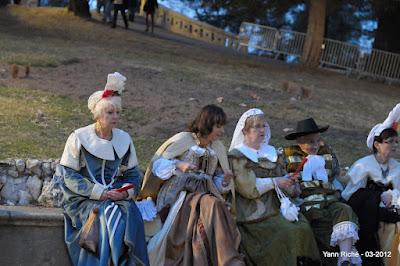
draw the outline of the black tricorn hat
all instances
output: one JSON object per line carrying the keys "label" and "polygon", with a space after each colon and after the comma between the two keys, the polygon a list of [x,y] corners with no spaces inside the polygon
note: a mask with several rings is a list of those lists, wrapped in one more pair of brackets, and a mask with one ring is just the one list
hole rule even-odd
{"label": "black tricorn hat", "polygon": [[296,131],[285,136],[285,139],[290,140],[294,140],[299,137],[306,135],[315,133],[324,132],[329,128],[329,125],[323,127],[319,127],[316,123],[313,118],[307,118],[309,119],[302,120],[298,122],[297,121]]}

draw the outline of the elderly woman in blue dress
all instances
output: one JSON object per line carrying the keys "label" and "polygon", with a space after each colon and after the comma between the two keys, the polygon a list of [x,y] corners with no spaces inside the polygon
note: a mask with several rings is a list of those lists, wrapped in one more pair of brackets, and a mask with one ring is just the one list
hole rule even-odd
{"label": "elderly woman in blue dress", "polygon": [[[145,240],[143,220],[138,208],[133,200],[139,191],[141,179],[135,149],[131,138],[128,133],[116,128],[121,110],[121,95],[126,78],[117,72],[108,76],[107,83],[104,91],[98,91],[92,94],[88,101],[88,107],[94,117],[95,123],[76,130],[69,136],[60,163],[63,167],[64,188],[65,240],[73,265],[149,265]],[[84,227],[92,215],[95,215],[93,226],[97,226],[98,231],[91,240],[95,244],[91,249],[84,245],[81,236]],[[124,187],[132,187],[128,189],[120,189]]]}

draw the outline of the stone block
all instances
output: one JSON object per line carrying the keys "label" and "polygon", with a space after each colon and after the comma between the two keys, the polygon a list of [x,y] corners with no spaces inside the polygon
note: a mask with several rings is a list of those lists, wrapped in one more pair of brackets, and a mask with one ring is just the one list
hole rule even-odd
{"label": "stone block", "polygon": [[42,176],[41,161],[40,161],[36,159],[28,159],[26,162],[26,170],[30,173],[34,174],[40,177]]}
{"label": "stone block", "polygon": [[7,171],[7,175],[8,175],[12,177],[17,178],[19,175],[18,171],[14,170],[9,170]]}
{"label": "stone block", "polygon": [[18,159],[15,161],[16,169],[19,173],[23,173],[25,170],[26,165],[24,160],[20,159]]}
{"label": "stone block", "polygon": [[29,177],[26,183],[27,190],[35,201],[36,200],[39,198],[42,188],[43,182],[38,176],[32,176],[30,177]]}
{"label": "stone block", "polygon": [[17,178],[7,177],[4,185],[0,193],[2,200],[6,202],[15,204],[18,203],[19,199],[19,193],[18,193],[20,190],[25,191],[27,190],[26,185],[27,177],[21,177]]}
{"label": "stone block", "polygon": [[48,177],[53,175],[53,171],[51,166],[51,162],[43,162],[42,167],[43,177]]}

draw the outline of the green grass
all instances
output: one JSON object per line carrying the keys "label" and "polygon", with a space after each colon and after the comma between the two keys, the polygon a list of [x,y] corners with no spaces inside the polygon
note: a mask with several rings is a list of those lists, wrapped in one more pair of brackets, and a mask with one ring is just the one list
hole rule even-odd
{"label": "green grass", "polygon": [[0,135],[0,142],[3,146],[0,156],[2,159],[11,157],[16,158],[59,158],[63,149],[63,145],[69,133],[78,125],[86,124],[90,122],[88,113],[85,109],[83,103],[73,101],[66,97],[53,95],[45,92],[25,89],[15,88],[0,87],[0,105],[9,107],[0,109],[0,127],[3,131]]}
{"label": "green grass", "polygon": [[46,54],[40,54],[18,53],[1,53],[0,56],[0,61],[10,64],[25,65],[29,65],[37,67],[55,67],[60,64],[60,61],[56,58],[58,57]]}
{"label": "green grass", "polygon": [[[75,129],[86,125],[92,123],[90,113],[87,109],[86,101],[81,101],[73,100],[67,97],[55,95],[43,91],[17,88],[0,87],[0,106],[4,106],[8,108],[0,108],[0,126],[1,130],[0,139],[0,159],[13,158],[37,158],[41,159],[56,158],[60,158],[68,135]],[[140,165],[144,170],[158,146],[164,141],[163,139],[147,138],[139,137],[134,139],[135,144]],[[133,124],[142,124],[146,122],[146,117],[144,111],[140,108],[124,110],[121,119],[121,124],[126,128],[135,130]]]}

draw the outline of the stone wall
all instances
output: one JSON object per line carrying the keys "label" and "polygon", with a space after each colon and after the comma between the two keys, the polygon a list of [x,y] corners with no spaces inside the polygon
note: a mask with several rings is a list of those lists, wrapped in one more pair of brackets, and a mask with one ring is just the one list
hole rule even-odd
{"label": "stone wall", "polygon": [[[187,37],[192,38],[224,47],[238,50],[240,45],[240,37],[237,35],[229,32],[225,32],[224,30],[206,23],[196,20],[190,18],[184,15],[174,11],[166,7],[159,3],[159,8],[155,15],[155,24],[165,29],[170,31]],[[144,3],[146,1],[142,1],[142,7],[139,9],[141,10],[139,15],[145,16],[143,9]]]}
{"label": "stone wall", "polygon": [[41,160],[33,159],[29,159],[25,160],[21,159],[11,159],[0,161],[0,204],[9,205],[27,205],[31,204],[36,205],[41,205],[51,207],[61,207],[61,195],[60,184],[61,168],[58,159]]}

